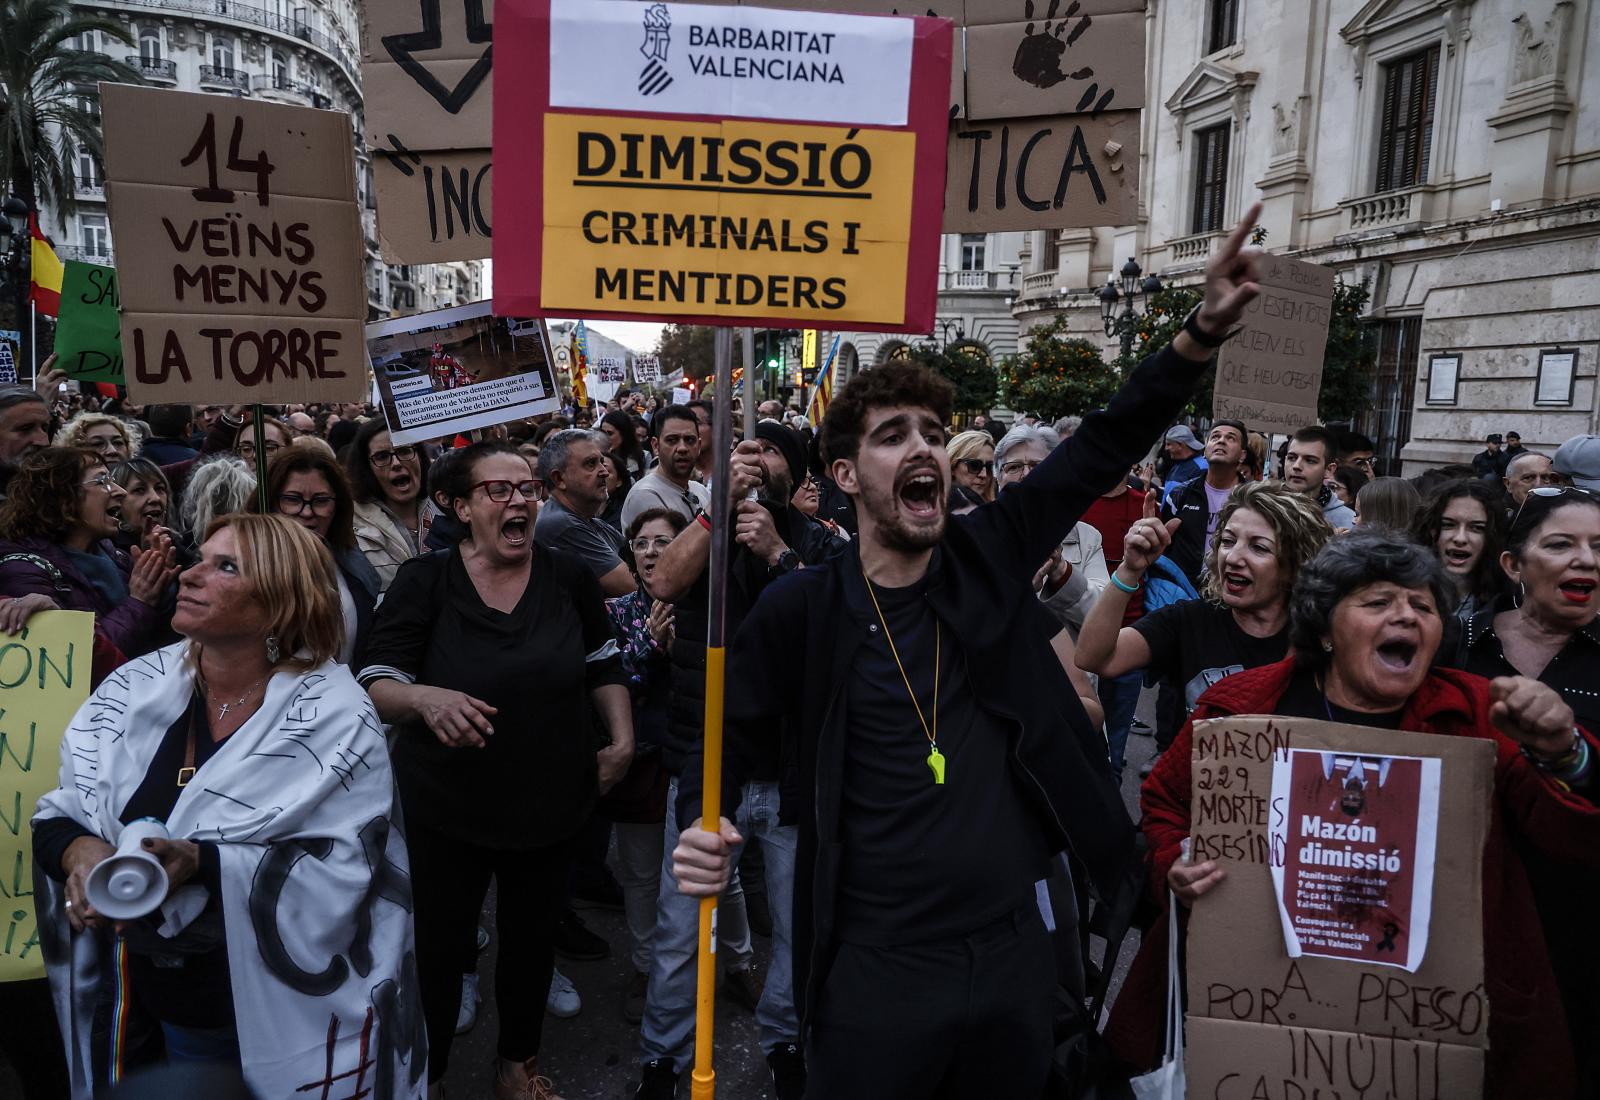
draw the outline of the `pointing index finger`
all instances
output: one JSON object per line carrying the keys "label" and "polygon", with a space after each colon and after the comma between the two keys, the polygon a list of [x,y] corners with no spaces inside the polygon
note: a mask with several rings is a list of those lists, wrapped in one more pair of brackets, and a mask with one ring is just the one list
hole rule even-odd
{"label": "pointing index finger", "polygon": [[1223,257],[1229,260],[1234,259],[1242,249],[1262,210],[1262,204],[1257,200],[1245,213],[1240,221],[1228,236],[1221,250]]}

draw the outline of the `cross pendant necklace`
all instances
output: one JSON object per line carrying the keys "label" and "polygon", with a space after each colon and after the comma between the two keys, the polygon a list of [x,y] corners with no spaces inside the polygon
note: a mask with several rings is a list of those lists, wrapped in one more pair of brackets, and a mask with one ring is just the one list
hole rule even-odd
{"label": "cross pendant necklace", "polygon": [[218,712],[217,721],[223,721],[231,709],[242,706],[245,702],[263,681],[259,679],[255,684],[251,685],[244,694],[231,703],[223,703],[218,705]]}

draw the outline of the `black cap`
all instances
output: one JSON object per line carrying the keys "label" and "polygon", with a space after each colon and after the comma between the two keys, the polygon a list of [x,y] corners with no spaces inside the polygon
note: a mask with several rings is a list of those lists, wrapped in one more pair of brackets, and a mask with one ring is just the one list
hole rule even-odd
{"label": "black cap", "polygon": [[1503,437],[1498,433],[1492,433],[1486,436],[1486,443],[1500,444],[1503,443]]}
{"label": "black cap", "polygon": [[774,420],[768,419],[757,422],[755,432],[756,438],[776,445],[786,460],[791,476],[791,490],[798,487],[805,476],[805,457],[800,437],[793,430]]}

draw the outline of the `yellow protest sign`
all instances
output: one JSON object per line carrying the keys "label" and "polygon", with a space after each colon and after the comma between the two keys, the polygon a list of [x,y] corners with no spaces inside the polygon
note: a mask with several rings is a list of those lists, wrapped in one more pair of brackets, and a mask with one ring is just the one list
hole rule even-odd
{"label": "yellow protest sign", "polygon": [[46,612],[33,615],[20,635],[0,635],[0,982],[44,977],[44,968],[38,945],[33,895],[31,818],[40,797],[58,786],[61,740],[70,721],[89,695],[93,642],[93,615],[85,612]]}

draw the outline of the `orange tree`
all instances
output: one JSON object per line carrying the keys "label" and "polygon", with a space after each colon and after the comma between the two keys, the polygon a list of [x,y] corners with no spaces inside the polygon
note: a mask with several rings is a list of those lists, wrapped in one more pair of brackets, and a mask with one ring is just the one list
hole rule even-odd
{"label": "orange tree", "polygon": [[994,404],[998,381],[996,369],[979,347],[971,344],[952,344],[941,349],[929,341],[910,346],[907,358],[924,364],[950,381],[955,389],[954,411],[957,415],[984,413]]}
{"label": "orange tree", "polygon": [[1069,415],[1080,415],[1104,406],[1120,385],[1119,371],[1102,360],[1098,346],[1085,339],[1068,336],[1068,320],[1063,316],[1033,331],[1023,353],[1005,358],[1000,369],[1000,397],[1009,409],[1031,412],[1046,421]]}

